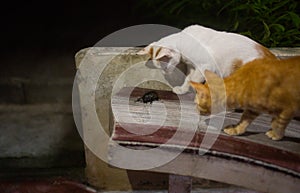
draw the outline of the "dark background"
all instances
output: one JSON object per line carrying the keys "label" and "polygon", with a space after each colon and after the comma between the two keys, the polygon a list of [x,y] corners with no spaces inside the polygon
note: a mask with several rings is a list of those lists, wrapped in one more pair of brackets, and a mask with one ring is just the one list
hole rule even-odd
{"label": "dark background", "polygon": [[[78,0],[70,1],[6,1],[2,6],[0,14],[1,21],[1,59],[2,57],[0,76],[2,79],[14,76],[28,78],[46,75],[43,78],[52,78],[46,76],[52,73],[45,74],[45,71],[53,70],[53,77],[59,73],[59,69],[54,70],[49,65],[59,65],[63,72],[60,76],[69,76],[75,72],[75,66],[70,63],[74,58],[75,53],[81,49],[92,46],[102,38],[117,30],[137,24],[152,22],[143,19],[139,14],[134,11],[136,0],[129,0],[119,1],[115,0],[103,1],[83,1]],[[63,64],[57,64],[57,62],[66,62]]]}
{"label": "dark background", "polygon": [[[110,0],[86,1],[82,0],[66,1],[49,0],[41,1],[35,0],[33,1],[7,1],[1,4],[0,16],[1,20],[1,69],[0,76],[5,77],[12,75],[20,75],[20,71],[26,71],[23,65],[40,68],[42,61],[62,57],[73,58],[76,52],[83,48],[95,45],[99,40],[113,32],[133,25],[150,23],[167,25],[182,28],[195,23],[221,30],[231,31],[244,34],[268,47],[277,46],[292,47],[299,46],[300,34],[299,28],[300,24],[299,3],[294,0],[285,0],[279,1],[275,0],[265,1],[247,1],[193,0],[189,1],[171,0]],[[30,74],[42,74],[41,70]],[[75,69],[69,65],[68,71]],[[29,72],[22,75],[29,77]],[[64,64],[61,69],[66,68]]]}
{"label": "dark background", "polygon": [[[141,16],[134,12],[135,0],[115,1],[117,0],[103,1],[83,1],[75,0],[73,1],[22,1],[18,2],[10,1],[5,4],[2,8],[1,16],[2,20],[2,48],[9,53],[13,51],[22,51],[30,49],[34,51],[54,51],[58,49],[61,51],[72,51],[80,49],[87,46],[91,46],[103,37],[115,31],[131,25],[138,24],[144,22]],[[14,49],[9,51],[5,48]]]}

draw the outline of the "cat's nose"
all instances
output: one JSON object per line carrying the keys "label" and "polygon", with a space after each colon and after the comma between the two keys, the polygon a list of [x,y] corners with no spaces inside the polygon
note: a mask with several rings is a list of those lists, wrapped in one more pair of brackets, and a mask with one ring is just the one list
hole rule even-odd
{"label": "cat's nose", "polygon": [[194,103],[198,104],[198,101],[196,96],[194,99]]}

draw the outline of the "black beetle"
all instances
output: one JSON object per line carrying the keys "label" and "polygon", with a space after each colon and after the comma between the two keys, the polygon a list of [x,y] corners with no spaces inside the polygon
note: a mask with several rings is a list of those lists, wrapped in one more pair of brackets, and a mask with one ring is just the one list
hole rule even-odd
{"label": "black beetle", "polygon": [[158,101],[159,99],[158,94],[154,91],[150,91],[146,93],[141,97],[136,100],[138,102],[148,103],[152,104],[153,101]]}

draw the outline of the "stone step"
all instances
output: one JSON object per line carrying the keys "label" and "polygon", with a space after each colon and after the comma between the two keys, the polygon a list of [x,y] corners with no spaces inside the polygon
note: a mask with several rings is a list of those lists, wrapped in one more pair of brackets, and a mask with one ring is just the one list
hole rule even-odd
{"label": "stone step", "polygon": [[7,78],[0,80],[0,89],[2,93],[0,96],[0,104],[25,104],[48,103],[71,103],[72,97],[73,78],[58,79],[49,81],[50,80],[33,80],[21,78]]}
{"label": "stone step", "polygon": [[84,166],[84,149],[82,141],[75,126],[73,118],[72,109],[70,104],[57,104],[14,105],[0,105],[0,129],[1,133],[0,138],[0,169],[15,168],[42,168],[65,167],[79,167]]}

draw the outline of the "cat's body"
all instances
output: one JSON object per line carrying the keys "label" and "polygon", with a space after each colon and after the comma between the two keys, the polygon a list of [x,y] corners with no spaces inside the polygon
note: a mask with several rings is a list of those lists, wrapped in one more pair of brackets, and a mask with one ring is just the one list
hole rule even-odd
{"label": "cat's body", "polygon": [[[220,85],[213,84],[220,78],[214,73],[207,71],[205,73],[207,80],[212,84],[200,84],[191,82],[192,87],[196,90],[197,94],[194,101],[197,103],[200,113],[209,114],[211,105],[221,105],[225,103],[228,109],[243,109],[244,111],[240,122],[235,126],[230,126],[224,129],[224,132],[230,135],[239,135],[245,132],[248,125],[261,113],[267,113],[273,116],[271,128],[265,135],[274,140],[280,140],[284,135],[285,128],[293,117],[300,112],[300,56],[288,59],[280,60],[258,59],[248,63],[237,70],[231,75],[224,79],[224,83],[226,92],[226,97],[217,97],[222,95],[218,92]],[[214,88],[212,93],[209,92],[209,87]]]}
{"label": "cat's body", "polygon": [[218,31],[198,25],[192,25],[178,33],[170,35],[152,43],[141,51],[138,54],[150,54],[150,59],[152,59],[155,67],[162,69],[163,73],[167,74],[173,72],[177,65],[181,62],[185,63],[187,66],[187,75],[182,86],[173,87],[173,92],[181,95],[189,91],[189,81],[202,82],[205,80],[203,74],[206,69],[216,73],[222,77],[226,77],[232,73],[236,65],[241,65],[258,58],[276,58],[269,50],[252,40],[244,36],[238,34]]}

